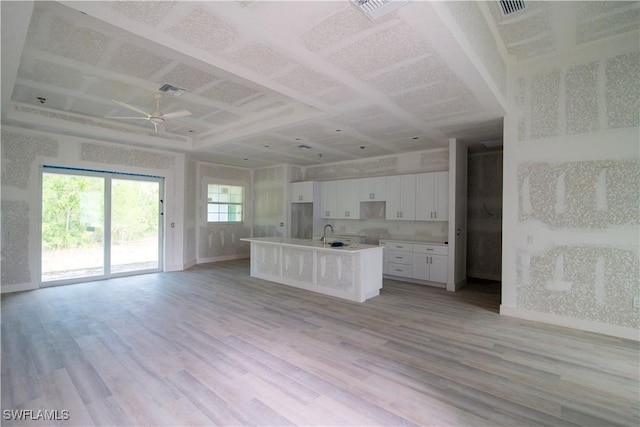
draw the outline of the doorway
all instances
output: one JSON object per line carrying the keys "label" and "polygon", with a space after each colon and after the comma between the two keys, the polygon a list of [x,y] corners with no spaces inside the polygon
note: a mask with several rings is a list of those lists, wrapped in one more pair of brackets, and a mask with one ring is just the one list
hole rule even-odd
{"label": "doorway", "polygon": [[41,286],[74,283],[111,277],[162,271],[162,207],[163,179],[158,177],[99,171],[92,171],[44,166],[41,173]]}
{"label": "doorway", "polygon": [[502,217],[503,153],[501,145],[491,144],[480,144],[469,147],[468,160],[467,215],[468,234],[467,239],[467,273],[468,281],[475,283],[479,287],[500,292],[502,265]]}

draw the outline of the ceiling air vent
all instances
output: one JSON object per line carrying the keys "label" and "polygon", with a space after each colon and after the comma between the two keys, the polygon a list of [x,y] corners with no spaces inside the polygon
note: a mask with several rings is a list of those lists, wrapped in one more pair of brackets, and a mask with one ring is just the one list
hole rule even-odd
{"label": "ceiling air vent", "polygon": [[499,0],[498,2],[501,12],[503,16],[507,16],[514,13],[526,8],[525,1],[523,0]]}
{"label": "ceiling air vent", "polygon": [[373,20],[378,18],[396,9],[409,3],[409,0],[351,0],[354,5],[370,19]]}
{"label": "ceiling air vent", "polygon": [[165,83],[157,90],[174,96],[179,96],[186,92],[186,89],[185,89]]}

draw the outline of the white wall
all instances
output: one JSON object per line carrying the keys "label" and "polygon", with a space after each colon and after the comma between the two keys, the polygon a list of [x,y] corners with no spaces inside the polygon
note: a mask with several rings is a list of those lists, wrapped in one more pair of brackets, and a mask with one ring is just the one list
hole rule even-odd
{"label": "white wall", "polygon": [[[250,247],[247,242],[240,241],[241,238],[250,237],[253,220],[253,197],[252,170],[227,166],[207,162],[197,161],[196,166],[196,187],[197,263],[204,263],[249,257]],[[206,214],[207,204],[207,187],[208,183],[213,183],[243,186],[245,190],[244,219],[243,223],[208,223]]]}
{"label": "white wall", "polygon": [[504,155],[503,285],[501,313],[509,315],[619,336],[637,339],[640,326],[640,309],[632,307],[633,297],[640,295],[640,260],[639,251],[640,197],[639,127],[640,115],[640,62],[638,36],[637,31],[629,36],[617,37],[556,55],[515,65],[510,70],[509,92],[510,114],[505,118]]}
{"label": "white wall", "polygon": [[184,240],[183,225],[184,155],[180,154],[131,147],[82,138],[56,135],[7,126],[3,126],[1,134],[2,158],[2,237],[1,292],[35,289],[40,286],[40,232],[39,215],[41,195],[40,190],[40,165],[48,165],[161,176],[165,178],[164,215],[165,224],[175,223],[175,228],[165,228],[164,270],[179,270],[183,268],[183,246]]}

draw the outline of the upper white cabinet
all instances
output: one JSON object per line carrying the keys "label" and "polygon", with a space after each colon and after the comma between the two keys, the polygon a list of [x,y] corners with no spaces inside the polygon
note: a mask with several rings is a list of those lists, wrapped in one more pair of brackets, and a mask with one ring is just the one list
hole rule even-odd
{"label": "upper white cabinet", "polygon": [[360,196],[359,200],[362,202],[375,201],[385,201],[386,199],[387,177],[381,177],[363,178],[359,179],[360,189]]}
{"label": "upper white cabinet", "polygon": [[327,219],[336,218],[336,207],[337,197],[336,190],[337,188],[336,181],[326,181],[321,183],[321,217]]}
{"label": "upper white cabinet", "polygon": [[449,182],[448,172],[436,172],[434,173],[422,173],[416,175],[416,220],[431,221],[448,221],[448,180]]}
{"label": "upper white cabinet", "polygon": [[360,215],[360,199],[359,201],[360,188],[358,179],[349,179],[347,180],[342,180],[336,181],[336,192],[337,196],[336,201],[336,214],[333,218],[340,219],[359,219]]}
{"label": "upper white cabinet", "polygon": [[387,177],[386,190],[386,219],[393,220],[416,220],[416,175],[402,175],[400,176],[391,176]]}
{"label": "upper white cabinet", "polygon": [[290,199],[290,203],[310,203],[314,202],[314,192],[317,187],[318,183],[313,181],[306,181],[302,182],[298,182],[290,183],[289,189]]}

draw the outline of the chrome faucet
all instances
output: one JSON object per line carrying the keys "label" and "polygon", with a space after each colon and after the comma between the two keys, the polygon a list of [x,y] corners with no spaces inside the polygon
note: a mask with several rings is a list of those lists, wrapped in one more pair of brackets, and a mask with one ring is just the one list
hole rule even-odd
{"label": "chrome faucet", "polygon": [[333,226],[330,224],[326,224],[324,227],[323,234],[323,238],[322,236],[321,240],[326,246],[326,232],[328,226],[331,230],[331,233],[335,232],[334,231]]}

